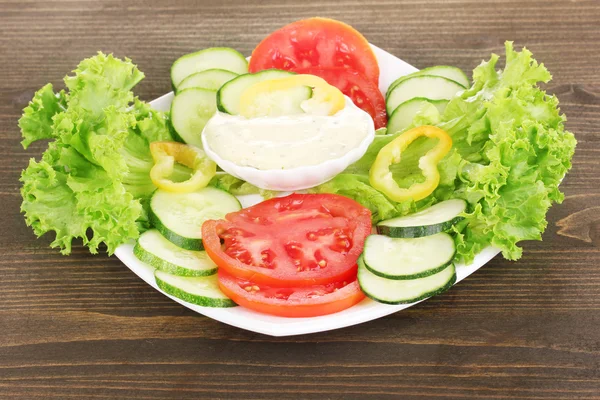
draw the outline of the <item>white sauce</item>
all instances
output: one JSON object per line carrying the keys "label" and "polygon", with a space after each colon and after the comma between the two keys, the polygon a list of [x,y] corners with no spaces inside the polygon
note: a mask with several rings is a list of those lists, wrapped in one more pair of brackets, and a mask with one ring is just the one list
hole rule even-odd
{"label": "white sauce", "polygon": [[208,121],[202,133],[210,149],[222,158],[240,166],[252,167],[260,170],[289,169],[304,166],[318,165],[328,160],[340,158],[359,145],[373,131],[373,122],[369,115],[354,105],[347,96],[345,108],[332,116],[300,115],[273,117],[247,118],[218,112]]}

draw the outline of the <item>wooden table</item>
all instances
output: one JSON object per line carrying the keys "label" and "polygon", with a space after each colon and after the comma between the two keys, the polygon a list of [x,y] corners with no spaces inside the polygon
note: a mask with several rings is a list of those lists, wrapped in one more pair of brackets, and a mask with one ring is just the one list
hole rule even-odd
{"label": "wooden table", "polygon": [[[600,78],[600,3],[596,0],[501,0],[413,0],[409,1],[353,0],[315,2],[233,1],[0,1],[0,228],[0,399],[161,399],[346,399],[439,398],[600,399]],[[247,55],[266,34],[290,21],[317,15],[337,18],[352,24],[376,45],[420,68],[440,64],[456,65],[468,72],[492,52],[502,54],[504,39],[514,40],[518,46],[527,45],[555,76],[546,89],[557,95],[579,142],[572,171],[561,186],[567,196],[563,205],[552,207],[544,242],[525,243],[525,254],[518,263],[497,258],[449,292],[400,313],[362,325],[326,333],[275,339],[231,327],[193,313],[153,290],[113,257],[92,256],[78,244],[69,258],[49,249],[50,236],[36,240],[20,214],[19,175],[30,157],[39,157],[43,143],[23,151],[16,122],[35,90],[48,82],[61,86],[61,79],[83,59],[100,50],[131,58],[147,76],[135,92],[146,101],[170,91],[169,68],[173,60],[185,53],[215,45],[233,46]]]}

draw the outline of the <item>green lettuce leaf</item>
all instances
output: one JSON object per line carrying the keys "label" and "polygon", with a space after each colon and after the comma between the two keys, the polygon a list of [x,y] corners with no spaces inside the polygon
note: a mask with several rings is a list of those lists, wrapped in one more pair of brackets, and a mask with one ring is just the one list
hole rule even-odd
{"label": "green lettuce leaf", "polygon": [[39,162],[32,160],[21,176],[23,202],[21,208],[27,222],[38,236],[53,231],[56,236],[51,246],[60,248],[63,254],[70,254],[73,239],[80,238],[92,253],[97,253],[99,246],[104,244],[111,255],[120,244],[138,237],[140,233],[149,227],[147,213],[148,198],[155,188],[150,179],[149,172],[153,165],[148,144],[158,140],[172,140],[165,114],[152,110],[149,105],[136,99],[131,90],[144,76],[128,58],[124,61],[100,53],[94,57],[82,61],[72,75],[65,78],[68,93],[53,94],[52,86],[47,85],[39,91],[26,109],[20,123],[25,146],[37,139],[54,138]]}
{"label": "green lettuce leaf", "polygon": [[463,159],[457,163],[446,163],[440,170],[458,166],[456,180],[445,180],[435,194],[441,200],[449,198],[464,198],[472,205],[465,221],[456,227],[458,256],[469,263],[482,248],[492,245],[502,250],[504,257],[513,260],[520,258],[523,250],[517,244],[524,240],[539,240],[547,225],[546,213],[553,202],[561,202],[563,198],[558,186],[570,167],[576,143],[574,135],[564,129],[565,116],[560,113],[557,98],[546,93],[535,85],[539,82],[547,82],[552,78],[543,65],[536,62],[528,50],[515,51],[511,42],[506,42],[506,67],[501,71],[496,71],[497,55],[474,70],[472,87],[450,102],[439,125],[451,134],[454,148]]}
{"label": "green lettuce leaf", "polygon": [[30,144],[38,140],[55,138],[55,133],[52,128],[52,118],[58,113],[64,111],[66,104],[65,93],[62,91],[58,93],[54,93],[52,84],[47,84],[35,93],[33,98],[23,112],[23,114],[18,123],[22,133],[23,139],[21,143],[24,149],[27,149]]}
{"label": "green lettuce leaf", "polygon": [[52,248],[60,248],[62,254],[70,254],[72,240],[77,237],[85,238],[87,228],[83,216],[79,214],[74,193],[66,184],[68,176],[65,172],[55,170],[52,165],[45,161],[36,162],[34,159],[30,159],[29,165],[20,178],[22,183],[21,194],[23,199],[21,210],[25,215],[26,224],[31,227],[38,237],[50,231],[55,231],[55,240],[50,244]]}

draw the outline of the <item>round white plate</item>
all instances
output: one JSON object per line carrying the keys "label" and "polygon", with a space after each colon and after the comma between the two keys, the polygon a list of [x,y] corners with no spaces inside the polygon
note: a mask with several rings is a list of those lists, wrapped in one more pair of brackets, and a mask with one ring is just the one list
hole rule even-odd
{"label": "round white plate", "polygon": [[[133,254],[133,244],[126,244],[118,247],[115,254],[123,263],[148,284],[182,305],[201,314],[227,324],[251,331],[274,336],[288,336],[326,331],[354,325],[379,318],[407,308],[417,303],[402,305],[385,305],[366,299],[351,308],[335,314],[310,318],[285,318],[258,313],[241,307],[227,308],[211,308],[194,305],[166,294],[157,287],[154,279],[153,268],[137,259]],[[389,85],[398,77],[418,70],[394,56],[372,45],[380,67],[380,90],[385,93]],[[470,265],[457,264],[457,283],[477,270],[498,254],[498,250],[490,247],[483,250]],[[149,103],[156,109],[162,111],[168,111],[173,97],[173,93],[169,93]],[[261,200],[259,196],[244,196],[240,200],[245,208]]]}

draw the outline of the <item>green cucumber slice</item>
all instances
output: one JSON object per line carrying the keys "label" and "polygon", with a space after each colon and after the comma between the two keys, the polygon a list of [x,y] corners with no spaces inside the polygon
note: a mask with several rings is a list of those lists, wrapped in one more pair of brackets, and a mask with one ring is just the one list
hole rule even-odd
{"label": "green cucumber slice", "polygon": [[269,116],[272,117],[305,114],[305,111],[301,108],[301,104],[312,97],[312,88],[304,86],[300,86],[284,90],[279,90],[267,93],[263,93],[255,98],[250,113],[253,118]]}
{"label": "green cucumber slice", "polygon": [[439,294],[444,292],[453,286],[456,280],[455,264],[451,264],[437,273],[423,278],[408,280],[394,280],[388,279],[375,275],[367,269],[361,257],[358,261],[358,281],[362,291],[364,292],[366,296],[378,302],[391,305],[400,304],[410,304]]}
{"label": "green cucumber slice", "polygon": [[413,238],[437,234],[447,230],[464,218],[459,215],[467,210],[467,202],[461,199],[451,199],[436,204],[416,213],[400,217],[382,221],[376,226],[378,233],[392,237],[405,238]]}
{"label": "green cucumber slice", "polygon": [[286,77],[295,74],[292,72],[274,69],[270,69],[251,74],[247,74],[241,75],[224,84],[217,92],[217,107],[219,111],[234,115],[239,114],[239,105],[241,94],[249,87],[254,84],[262,81]]}
{"label": "green cucumber slice", "polygon": [[191,250],[203,250],[201,227],[206,220],[213,219],[222,219],[228,213],[241,210],[241,206],[238,200],[232,195],[222,190],[211,187],[206,187],[197,192],[187,193],[171,193],[159,189],[153,195],[150,202],[150,223],[167,239],[174,244],[184,249]]}
{"label": "green cucumber slice", "polygon": [[213,307],[224,308],[237,306],[234,302],[223,294],[219,288],[216,274],[210,276],[196,277],[186,277],[169,274],[163,271],[156,270],[154,274],[156,283],[159,288],[166,293],[173,296],[190,303],[206,307]]}
{"label": "green cucumber slice", "polygon": [[184,142],[202,148],[201,133],[208,120],[215,114],[216,110],[215,91],[206,89],[196,88],[190,88],[180,91],[174,98],[171,105],[171,116],[170,120],[173,128]]}
{"label": "green cucumber slice", "polygon": [[408,78],[416,76],[426,75],[430,75],[443,77],[454,81],[458,83],[465,88],[470,87],[470,81],[466,74],[460,69],[456,67],[450,66],[435,66],[426,68],[407,75],[401,77],[395,80],[388,88],[386,94],[386,98],[395,87],[402,81]]}
{"label": "green cucumber slice", "polygon": [[238,76],[236,73],[222,69],[211,69],[195,73],[187,77],[181,82],[177,88],[177,92],[190,88],[199,88],[217,91],[222,85]]}
{"label": "green cucumber slice", "polygon": [[436,107],[441,114],[444,110],[449,100],[433,100],[421,97],[417,97],[406,101],[401,104],[394,110],[389,118],[387,128],[391,135],[404,130],[411,125],[416,114],[427,104],[431,104]]}
{"label": "green cucumber slice", "polygon": [[155,268],[173,275],[186,276],[206,276],[215,274],[217,271],[217,266],[208,256],[204,251],[193,251],[180,248],[169,241],[156,230],[152,229],[145,232],[139,237],[134,248],[133,253],[139,260],[148,264]]}
{"label": "green cucumber slice", "polygon": [[401,103],[417,97],[424,97],[433,100],[450,100],[460,91],[464,90],[464,87],[455,81],[442,77],[430,75],[421,75],[408,78],[398,83],[394,89],[392,89],[386,101],[386,109],[389,116]]}
{"label": "green cucumber slice", "polygon": [[224,69],[237,74],[245,74],[248,70],[248,63],[245,57],[236,50],[230,48],[216,47],[214,48],[209,48],[193,53],[182,56],[174,62],[171,68],[171,81],[173,89],[177,89],[180,83],[187,77],[195,73],[211,69]]}
{"label": "green cucumber slice", "polygon": [[399,280],[407,280],[416,279],[432,275],[442,270],[452,262],[456,251],[453,238],[446,233],[439,233],[435,235],[418,238],[392,238],[381,235],[371,235],[366,239],[363,256],[365,267],[374,274],[388,279]]}

